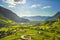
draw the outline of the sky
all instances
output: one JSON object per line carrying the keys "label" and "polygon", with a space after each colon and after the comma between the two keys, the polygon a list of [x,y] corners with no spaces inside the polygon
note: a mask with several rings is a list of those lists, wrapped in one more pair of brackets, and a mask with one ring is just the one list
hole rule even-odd
{"label": "sky", "polygon": [[0,0],[0,6],[2,6],[12,11],[17,14],[17,15],[21,17],[24,16],[52,16],[56,14],[56,13],[60,11],[60,0]]}

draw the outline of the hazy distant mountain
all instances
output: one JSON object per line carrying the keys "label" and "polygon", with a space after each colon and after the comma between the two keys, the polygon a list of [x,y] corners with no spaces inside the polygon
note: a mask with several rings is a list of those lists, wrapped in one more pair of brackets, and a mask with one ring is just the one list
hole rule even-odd
{"label": "hazy distant mountain", "polygon": [[12,20],[16,22],[29,22],[29,20],[27,19],[21,18],[14,13],[10,10],[7,9],[0,6],[0,15],[1,15],[8,19]]}
{"label": "hazy distant mountain", "polygon": [[57,13],[53,16],[49,17],[51,16],[32,16],[28,17],[24,16],[23,18],[29,19],[31,21],[43,21],[54,20],[59,17],[60,17],[60,12]]}
{"label": "hazy distant mountain", "polygon": [[48,18],[51,18],[48,16],[33,16],[29,17],[22,17],[28,19],[31,21],[44,21]]}

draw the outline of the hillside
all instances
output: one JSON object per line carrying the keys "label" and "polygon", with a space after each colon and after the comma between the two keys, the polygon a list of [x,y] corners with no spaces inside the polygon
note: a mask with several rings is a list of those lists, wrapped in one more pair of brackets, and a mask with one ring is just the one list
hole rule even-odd
{"label": "hillside", "polygon": [[4,17],[14,21],[17,22],[29,22],[29,20],[27,19],[21,18],[14,13],[12,11],[0,6],[0,15],[4,16]]}
{"label": "hillside", "polygon": [[[54,21],[51,20],[48,20],[48,21],[43,21],[35,25],[34,24],[27,24],[25,23],[25,24],[18,24],[18,23],[15,23],[13,21],[12,22],[8,22],[8,24],[5,24],[8,25],[8,27],[2,27],[2,28],[0,28],[0,40],[60,40],[60,17],[58,16],[57,18],[56,17]],[[7,18],[6,20],[8,20]],[[11,20],[10,20],[11,21]],[[9,25],[8,24],[9,24]]]}
{"label": "hillside", "polygon": [[48,20],[52,20],[53,21],[58,18],[60,18],[60,12],[57,12],[55,15],[47,19]]}

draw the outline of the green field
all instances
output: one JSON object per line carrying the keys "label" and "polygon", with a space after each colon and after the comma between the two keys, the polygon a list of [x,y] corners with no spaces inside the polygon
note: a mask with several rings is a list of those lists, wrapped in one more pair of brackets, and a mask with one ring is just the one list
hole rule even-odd
{"label": "green field", "polygon": [[28,38],[28,40],[29,40],[30,37],[30,40],[60,40],[60,19],[58,17],[56,20],[52,21],[47,21],[41,22],[38,24],[34,24],[36,25],[27,23],[22,24],[20,23],[16,23],[10,20],[6,21],[8,20],[2,20],[4,19],[0,20],[0,25],[2,25],[4,26],[0,28],[0,40],[22,40],[24,39],[20,37],[24,35],[25,35],[24,38]]}

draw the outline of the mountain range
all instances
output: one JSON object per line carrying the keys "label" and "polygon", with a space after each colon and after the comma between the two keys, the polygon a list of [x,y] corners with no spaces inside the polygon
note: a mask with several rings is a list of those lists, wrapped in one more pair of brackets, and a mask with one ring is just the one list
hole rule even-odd
{"label": "mountain range", "polygon": [[45,21],[52,20],[52,21],[59,17],[60,17],[60,12],[58,12],[53,16],[31,16],[29,17],[25,16],[21,18],[29,19],[31,21]]}
{"label": "mountain range", "polygon": [[60,19],[60,12],[57,12],[55,15],[47,19],[50,20],[54,20],[58,18]]}
{"label": "mountain range", "polygon": [[15,13],[10,10],[0,6],[0,19],[2,15],[3,19],[9,19],[18,23],[22,22],[26,22],[35,21],[45,21],[50,20],[54,20],[59,17],[60,17],[60,12],[58,12],[53,16],[52,17],[48,16],[34,16],[26,17],[28,16],[20,17],[15,14],[17,13]]}
{"label": "mountain range", "polygon": [[51,18],[48,16],[31,16],[29,17],[24,17],[22,18],[29,19],[31,21],[44,21],[48,18]]}
{"label": "mountain range", "polygon": [[[12,11],[0,6],[0,15],[7,19],[9,19],[18,23],[23,22],[29,22],[29,20],[27,19],[21,18],[18,16],[13,12]],[[0,18],[1,18],[1,17],[0,16]]]}

